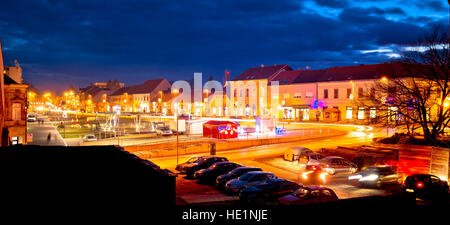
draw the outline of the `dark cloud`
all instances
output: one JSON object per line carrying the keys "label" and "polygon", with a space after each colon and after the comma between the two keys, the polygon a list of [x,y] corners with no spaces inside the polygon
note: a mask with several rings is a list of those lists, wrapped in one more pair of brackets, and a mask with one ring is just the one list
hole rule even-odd
{"label": "dark cloud", "polygon": [[[405,11],[397,7],[377,8],[345,7],[337,17],[332,18],[305,8],[301,1],[281,0],[275,2],[271,0],[232,1],[228,0],[208,1],[110,1],[106,3],[95,1],[6,1],[0,9],[0,28],[5,57],[7,61],[16,58],[23,64],[25,78],[42,87],[49,87],[55,83],[67,85],[71,83],[85,85],[91,82],[116,78],[129,84],[138,83],[144,80],[163,76],[171,80],[184,79],[199,71],[204,73],[207,78],[210,74],[220,81],[224,69],[229,69],[234,77],[248,67],[263,64],[271,64],[292,63],[293,67],[311,66],[314,68],[328,66],[346,65],[356,63],[381,62],[381,58],[360,57],[359,50],[368,49],[390,44],[404,44],[417,39],[417,31],[422,28],[415,21],[409,20],[395,22],[385,18],[389,15],[406,15]],[[337,1],[328,1],[327,7],[339,7]],[[434,20],[418,17],[424,23],[429,23]]]}
{"label": "dark cloud", "polygon": [[349,4],[349,2],[345,0],[315,0],[315,1],[318,5],[323,6],[334,8],[343,8],[348,6]]}

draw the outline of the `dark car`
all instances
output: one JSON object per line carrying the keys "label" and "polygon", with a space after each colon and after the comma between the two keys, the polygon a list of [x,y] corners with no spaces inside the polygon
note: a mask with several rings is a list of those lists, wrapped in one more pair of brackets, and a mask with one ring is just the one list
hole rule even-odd
{"label": "dark car", "polygon": [[355,175],[349,176],[348,180],[357,180],[360,186],[367,187],[380,187],[387,184],[402,184],[402,175],[398,174],[396,166],[373,166],[375,167],[370,167]]}
{"label": "dark car", "polygon": [[207,156],[193,156],[191,157],[185,162],[177,165],[175,169],[176,170],[181,172],[184,173],[186,172],[185,169],[187,166],[187,165],[192,164],[197,162],[201,159]]}
{"label": "dark car", "polygon": [[218,162],[214,164],[206,169],[202,169],[194,173],[194,178],[199,180],[202,181],[213,181],[219,176],[229,172],[234,169],[243,166],[233,162],[229,162],[225,161],[226,162]]}
{"label": "dark car", "polygon": [[440,196],[448,197],[449,186],[447,181],[442,180],[438,177],[434,175],[426,174],[413,174],[415,175],[408,176],[403,183],[401,191],[402,193],[411,195],[417,198],[425,200],[430,200]]}
{"label": "dark car", "polygon": [[330,156],[321,159],[318,166],[323,170],[329,174],[332,175],[339,173],[355,173],[358,169],[357,165],[341,157],[334,156]]}
{"label": "dark car", "polygon": [[221,188],[224,188],[225,184],[230,180],[234,179],[248,172],[255,171],[262,171],[262,169],[257,167],[238,167],[227,173],[222,175],[218,176],[216,180],[216,185]]}
{"label": "dark car", "polygon": [[240,200],[247,202],[253,202],[264,203],[272,201],[276,201],[280,197],[293,192],[302,186],[294,182],[287,180],[283,179],[279,179],[270,179],[265,181],[260,184],[243,188],[239,193]]}
{"label": "dark car", "polygon": [[307,187],[301,187],[290,194],[283,196],[278,199],[278,202],[283,205],[300,205],[314,203],[320,203],[324,202],[337,201],[338,198],[334,191],[328,188],[319,186],[311,186]]}
{"label": "dark car", "polygon": [[302,183],[304,184],[311,185],[322,185],[326,184],[327,177],[328,173],[320,168],[318,165],[308,165],[305,167],[305,171],[301,174]]}
{"label": "dark car", "polygon": [[184,171],[185,169],[185,172],[188,177],[192,177],[196,171],[203,169],[205,169],[209,167],[215,163],[219,162],[223,162],[228,161],[228,159],[224,157],[208,156],[209,157],[204,157],[194,163],[186,165]]}

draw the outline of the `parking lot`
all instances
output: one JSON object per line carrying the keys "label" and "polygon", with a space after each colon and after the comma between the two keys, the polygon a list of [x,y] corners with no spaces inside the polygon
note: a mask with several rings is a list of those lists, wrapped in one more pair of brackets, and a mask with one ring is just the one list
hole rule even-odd
{"label": "parking lot", "polygon": [[[177,204],[211,204],[240,205],[239,196],[237,195],[216,187],[215,183],[203,183],[188,177],[183,174],[178,174],[176,187],[177,193]],[[380,188],[360,188],[357,183],[348,180],[348,176],[352,173],[346,173],[342,174],[338,174],[327,177],[326,184],[320,186],[328,187],[333,190],[340,199],[374,196],[384,196],[396,193],[400,190],[400,185],[387,185]],[[299,184],[302,184],[302,180],[301,175],[304,170],[304,166],[296,162],[291,162],[283,160],[281,156],[275,157],[260,158],[253,160],[236,162],[242,165],[264,168],[264,171],[273,172],[277,177],[293,181]],[[278,204],[277,202],[267,202],[266,204],[271,205]]]}

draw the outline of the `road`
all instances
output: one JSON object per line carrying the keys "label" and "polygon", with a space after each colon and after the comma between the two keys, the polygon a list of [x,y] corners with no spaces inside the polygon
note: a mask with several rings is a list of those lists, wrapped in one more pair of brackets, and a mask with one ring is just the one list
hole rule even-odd
{"label": "road", "polygon": [[[48,117],[40,115],[37,115],[37,119],[42,121],[44,122],[40,124],[37,122],[29,122],[27,123],[28,133],[32,133],[33,137],[33,138],[32,142],[27,143],[30,145],[38,145],[45,146],[54,145],[67,146],[64,140],[59,133],[54,125],[49,121]],[[50,135],[50,139],[48,139],[49,133]]]}
{"label": "road", "polygon": [[[330,148],[340,146],[346,146],[371,144],[372,138],[383,134],[371,132],[356,131],[354,127],[346,127],[347,133],[340,136],[336,136],[332,138],[326,137],[325,138],[319,137],[304,141],[252,147],[218,153],[218,155],[226,157],[231,161],[236,162],[243,165],[260,167],[265,171],[273,172],[276,176],[300,183],[300,174],[303,169],[298,169],[299,165],[294,162],[288,162],[281,159],[286,150],[294,146],[302,146],[307,147],[313,150],[318,150],[322,148]],[[224,194],[216,189],[212,186],[199,184],[197,182],[187,179],[182,175],[177,176],[177,196],[186,202],[191,203],[200,203],[203,201],[224,200],[237,199]],[[396,187],[385,189],[371,189],[359,188],[348,181],[348,174],[329,176],[326,186],[332,188],[341,199],[359,197],[379,195],[385,195],[395,191]],[[174,172],[177,161],[176,157],[165,157],[163,158],[157,158],[150,160],[162,168],[166,168]],[[178,161],[181,163],[188,159],[191,155],[179,157]]]}

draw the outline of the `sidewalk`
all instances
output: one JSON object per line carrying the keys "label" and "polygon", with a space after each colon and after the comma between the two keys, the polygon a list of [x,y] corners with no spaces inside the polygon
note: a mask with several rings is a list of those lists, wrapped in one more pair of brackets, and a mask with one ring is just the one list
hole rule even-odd
{"label": "sidewalk", "polygon": [[[37,115],[38,120],[43,120],[44,122],[42,125],[37,122],[28,123],[28,133],[32,133],[33,137],[33,141],[28,143],[30,145],[36,145],[47,146],[54,145],[67,146],[66,142],[64,140],[59,133],[56,128],[48,119],[48,117]],[[50,140],[47,139],[50,134]]]}

